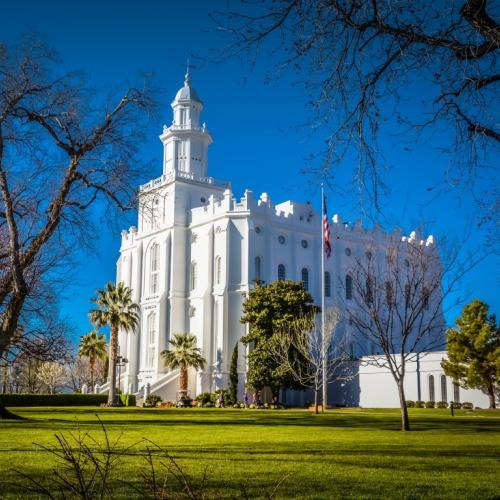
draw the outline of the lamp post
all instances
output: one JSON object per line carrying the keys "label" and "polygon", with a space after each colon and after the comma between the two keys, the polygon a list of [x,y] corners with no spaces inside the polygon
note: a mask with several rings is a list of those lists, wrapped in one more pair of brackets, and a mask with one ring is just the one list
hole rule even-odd
{"label": "lamp post", "polygon": [[118,380],[118,393],[120,393],[120,389],[121,371],[121,367],[125,366],[126,363],[128,363],[128,359],[125,358],[119,355],[118,355],[116,359],[116,363]]}

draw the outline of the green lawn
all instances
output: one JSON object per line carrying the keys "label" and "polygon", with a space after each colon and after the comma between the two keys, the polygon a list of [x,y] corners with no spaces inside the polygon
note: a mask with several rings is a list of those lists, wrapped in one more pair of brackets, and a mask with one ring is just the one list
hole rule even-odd
{"label": "green lawn", "polygon": [[250,496],[264,496],[271,491],[275,483],[290,473],[276,493],[279,498],[483,498],[500,498],[500,411],[456,411],[456,417],[450,417],[449,410],[410,409],[412,433],[399,432],[399,414],[397,410],[339,409],[317,416],[303,410],[138,409],[52,408],[20,408],[14,411],[28,419],[23,421],[0,421],[0,498],[36,498],[34,494],[21,490],[23,480],[15,469],[45,482],[57,464],[55,457],[35,444],[50,446],[55,444],[54,434],[88,430],[101,442],[103,438],[96,417],[98,413],[113,440],[122,434],[120,443],[123,447],[138,443],[130,449],[119,469],[114,472],[113,483],[114,498],[132,498],[131,485],[138,486],[145,463],[146,438],[167,449],[189,476],[198,481],[207,468],[209,496],[233,497],[238,495],[242,484]]}

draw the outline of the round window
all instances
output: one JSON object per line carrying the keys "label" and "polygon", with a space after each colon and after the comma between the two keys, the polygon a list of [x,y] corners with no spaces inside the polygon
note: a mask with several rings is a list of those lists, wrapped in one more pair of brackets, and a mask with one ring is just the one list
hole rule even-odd
{"label": "round window", "polygon": [[351,250],[350,248],[346,248],[345,251],[346,256],[350,256],[351,254]]}
{"label": "round window", "polygon": [[285,240],[285,236],[281,235],[278,238],[279,243],[283,245],[284,243],[285,245],[286,238]]}
{"label": "round window", "polygon": [[302,240],[301,243],[302,248],[306,249],[308,246],[308,244],[307,240]]}

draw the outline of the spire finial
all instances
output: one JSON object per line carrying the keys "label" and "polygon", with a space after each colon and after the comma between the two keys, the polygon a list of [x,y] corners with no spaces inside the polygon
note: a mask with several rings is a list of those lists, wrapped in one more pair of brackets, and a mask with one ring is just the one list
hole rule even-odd
{"label": "spire finial", "polygon": [[184,83],[186,86],[189,86],[191,82],[190,74],[189,70],[190,70],[189,58],[187,58],[186,72],[185,76]]}

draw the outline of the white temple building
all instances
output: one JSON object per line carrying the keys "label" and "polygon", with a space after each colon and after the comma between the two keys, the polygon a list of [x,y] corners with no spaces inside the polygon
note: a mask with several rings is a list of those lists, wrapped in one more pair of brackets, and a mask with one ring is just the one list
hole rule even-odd
{"label": "white temple building", "polygon": [[[257,278],[268,283],[278,279],[301,280],[319,305],[321,284],[320,257],[322,251],[321,216],[309,204],[290,201],[274,204],[267,192],[257,196],[248,189],[240,199],[235,198],[229,182],[209,177],[208,151],[212,138],[208,128],[201,120],[203,106],[187,74],[183,85],[172,102],[173,120],[170,126],[164,126],[160,138],[163,145],[162,175],[140,187],[138,225],[122,232],[120,254],[117,264],[117,279],[133,289],[133,299],[141,306],[141,325],[135,334],[120,332],[119,340],[120,354],[128,360],[120,385],[135,393],[149,383],[151,392],[168,399],[175,399],[179,373],[167,371],[160,354],[174,333],[188,332],[195,335],[207,364],[203,371],[190,374],[190,390],[193,395],[227,386],[230,359],[235,345],[248,328],[240,322],[243,301]],[[402,241],[400,232],[384,233],[378,228],[368,232],[358,222],[353,226],[341,223],[338,215],[330,221],[332,257],[326,261],[324,286],[327,306],[349,300],[349,270],[353,258],[370,253],[370,258],[384,260],[388,243]],[[245,373],[245,349],[239,345],[240,394],[244,391]],[[422,242],[416,232],[404,241],[432,248],[434,243],[432,235]],[[375,353],[372,345],[353,345],[356,355]]]}

